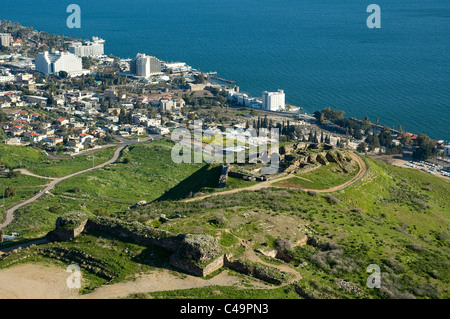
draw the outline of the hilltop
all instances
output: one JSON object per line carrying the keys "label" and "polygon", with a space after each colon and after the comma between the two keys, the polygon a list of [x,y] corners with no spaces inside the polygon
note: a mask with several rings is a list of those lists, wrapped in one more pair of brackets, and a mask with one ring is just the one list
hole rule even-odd
{"label": "hilltop", "polygon": [[[251,190],[262,182],[230,180],[233,192],[216,188],[220,171],[209,165],[164,166],[172,142],[162,140],[157,142],[129,146],[117,162],[99,171],[81,175],[58,186],[54,193],[20,211],[10,230],[19,228],[26,233],[31,216],[42,216],[34,221],[35,229],[28,233],[31,238],[38,238],[53,230],[57,217],[68,211],[83,211],[94,216],[93,221],[103,220],[109,225],[121,225],[127,229],[168,234],[182,240],[177,234],[205,235],[215,248],[207,263],[198,263],[198,267],[207,267],[209,262],[222,254],[227,254],[225,263],[205,279],[217,286],[177,291],[158,293],[154,290],[123,288],[121,297],[136,292],[133,298],[188,296],[210,298],[212,289],[221,292],[221,297],[277,298],[448,298],[450,218],[449,182],[422,172],[397,167],[365,157],[364,162],[368,169],[364,176],[345,188],[330,193],[325,190],[353,179],[356,173],[351,161],[346,166],[346,174],[334,163],[318,166],[315,170],[294,172],[297,183],[290,180],[276,181],[259,190]],[[0,266],[9,268],[23,263],[52,264],[62,266],[77,256],[84,256],[111,277],[100,276],[88,268],[82,271],[86,280],[82,292],[95,295],[118,283],[127,287],[128,279],[136,276],[140,278],[159,269],[174,271],[171,276],[187,276],[171,259],[172,253],[162,246],[137,241],[120,236],[118,232],[90,226],[72,239],[32,247],[13,253],[0,262]],[[368,289],[366,268],[372,264],[380,265],[383,285],[380,289]],[[171,189],[177,189],[179,197],[170,199]],[[240,278],[234,287],[225,287],[235,280],[223,278]],[[86,185],[74,193],[74,185]],[[130,204],[143,198],[148,203]],[[51,208],[62,204],[63,209],[56,211]],[[205,192],[221,196],[204,197]],[[136,200],[123,201],[131,196]],[[194,191],[191,195],[187,183]],[[221,280],[214,279],[219,273]],[[320,150],[309,153],[320,154]],[[104,209],[98,208],[104,202]]]}

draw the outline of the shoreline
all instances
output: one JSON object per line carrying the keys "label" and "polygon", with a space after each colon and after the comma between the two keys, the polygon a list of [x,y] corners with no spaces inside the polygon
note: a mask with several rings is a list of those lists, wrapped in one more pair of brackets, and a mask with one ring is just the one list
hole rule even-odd
{"label": "shoreline", "polygon": [[[305,119],[309,119],[314,118],[314,113],[310,113],[306,112],[302,113],[300,112],[306,108],[300,106],[296,106],[289,104],[293,107],[298,108],[298,112],[280,111],[271,111],[248,107],[244,106],[246,108],[253,109],[258,111],[267,112],[271,114],[290,115]],[[215,82],[214,83],[214,78],[220,81],[226,80],[224,83],[231,83],[235,86],[238,82],[232,79],[222,79],[217,72],[204,72],[192,67],[192,71],[196,71],[206,75],[207,75],[209,78],[210,74],[213,79],[212,81],[208,79],[208,83],[213,84],[221,85],[222,89],[230,86]],[[379,129],[383,127],[387,127],[393,132],[400,132],[392,127],[391,127],[369,121],[373,128],[374,127]],[[129,58],[124,58],[114,54],[115,53],[109,53],[102,56],[105,57],[116,58],[120,60],[125,60]],[[363,120],[357,117],[353,116],[344,116],[346,119],[359,121],[362,122]],[[68,41],[73,37],[56,34],[52,34],[58,37],[61,37]],[[446,145],[450,143],[450,140],[436,138],[435,141],[443,141],[443,144]],[[422,133],[413,133],[405,131],[402,133],[417,135]],[[97,59],[100,57],[89,57],[89,59]],[[161,60],[160,61],[165,63],[169,63],[169,61]],[[19,24],[21,27],[25,27],[23,25]],[[46,32],[44,31],[36,31],[39,32]]]}

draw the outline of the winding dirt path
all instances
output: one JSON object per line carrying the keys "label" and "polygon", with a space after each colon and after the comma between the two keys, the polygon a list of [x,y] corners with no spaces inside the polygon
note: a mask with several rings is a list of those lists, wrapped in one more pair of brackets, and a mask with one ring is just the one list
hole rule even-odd
{"label": "winding dirt path", "polygon": [[[290,188],[288,187],[278,187],[272,185],[278,182],[289,179],[294,178],[306,179],[293,174],[288,174],[281,177],[271,180],[263,182],[244,188],[234,189],[227,191],[219,192],[185,200],[185,202],[190,202],[199,201],[208,198],[225,195],[232,194],[244,191],[255,191],[270,187],[283,188]],[[364,176],[367,171],[367,167],[365,163],[362,158],[357,155],[352,151],[349,151],[351,158],[357,162],[360,169],[357,175],[349,181],[337,186],[332,188],[319,190],[311,189],[302,189],[305,191],[315,191],[319,193],[326,193],[338,191],[346,188],[356,182]]]}
{"label": "winding dirt path", "polygon": [[57,178],[53,177],[47,177],[38,175],[31,172],[26,169],[18,169],[16,170],[21,172],[21,174],[34,177],[44,179],[53,180]]}
{"label": "winding dirt path", "polygon": [[[360,169],[357,175],[349,181],[346,182],[340,185],[330,188],[321,190],[311,189],[301,189],[304,191],[314,191],[320,193],[327,193],[339,191],[343,189],[348,187],[362,178],[366,173],[368,168],[367,169],[366,163],[362,160],[363,159],[354,153],[355,152],[350,151],[349,153],[353,160],[355,160],[358,164],[360,168]],[[295,176],[295,177],[300,178],[299,176]],[[284,187],[279,187],[282,188]]]}
{"label": "winding dirt path", "polygon": [[[11,224],[13,220],[15,211],[25,206],[34,202],[44,195],[48,193],[58,184],[63,181],[78,175],[102,168],[117,161],[120,155],[120,153],[123,149],[132,144],[136,144],[159,140],[159,139],[163,138],[159,135],[154,135],[156,136],[146,138],[138,141],[129,140],[119,137],[116,138],[120,141],[117,145],[118,146],[113,155],[111,159],[103,163],[93,167],[86,169],[58,178],[49,178],[36,175],[26,170],[22,171],[27,175],[43,178],[49,179],[50,181],[46,186],[46,187],[31,198],[24,201],[6,210],[6,217],[0,227],[1,230]],[[101,150],[99,149],[94,151]]]}
{"label": "winding dirt path", "polygon": [[34,196],[6,210],[6,217],[4,222],[0,225],[0,229],[4,228],[11,224],[13,220],[15,211],[21,208],[34,202],[52,190],[58,184],[63,181],[78,175],[85,173],[102,168],[106,166],[115,162],[119,157],[121,151],[129,144],[121,144],[115,151],[111,159],[99,165],[70,174],[63,177],[51,179],[44,189],[39,192]]}

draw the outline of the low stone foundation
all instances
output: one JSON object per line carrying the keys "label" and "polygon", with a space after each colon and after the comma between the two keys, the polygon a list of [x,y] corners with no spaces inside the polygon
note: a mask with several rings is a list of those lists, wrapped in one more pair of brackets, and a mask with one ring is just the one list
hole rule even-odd
{"label": "low stone foundation", "polygon": [[170,265],[171,265],[185,272],[195,276],[204,277],[224,267],[224,255],[220,256],[208,264],[203,266],[195,263],[191,260],[177,258],[173,254],[170,259]]}

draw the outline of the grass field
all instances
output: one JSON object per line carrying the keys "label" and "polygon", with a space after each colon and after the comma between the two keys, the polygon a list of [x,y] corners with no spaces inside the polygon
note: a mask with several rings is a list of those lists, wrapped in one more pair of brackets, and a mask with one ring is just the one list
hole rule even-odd
{"label": "grass field", "polygon": [[[220,172],[220,167],[212,166],[203,163],[197,164],[173,164],[170,156],[173,143],[167,139],[155,142],[133,145],[124,150],[117,163],[111,165],[107,168],[78,176],[63,182],[56,187],[54,194],[59,195],[66,194],[86,200],[120,202],[127,206],[142,200],[149,202],[160,198],[172,200],[189,196],[190,191],[194,193],[208,187],[217,187],[218,179]],[[123,162],[124,158],[128,159],[127,163]],[[76,187],[79,191],[73,192]]]}
{"label": "grass field", "polygon": [[[51,195],[46,195],[41,199],[17,211],[15,221],[7,227],[7,231],[17,231],[26,236],[40,236],[42,232],[52,230],[57,217],[63,213],[72,210],[89,211],[99,215],[108,215],[118,212],[124,211],[130,206],[142,200],[149,202],[156,200],[174,200],[191,196],[197,193],[215,191],[221,171],[221,166],[202,163],[198,164],[173,164],[170,156],[173,143],[167,140],[161,140],[155,142],[139,144],[130,146],[124,150],[118,162],[103,169],[94,171],[77,176],[60,183],[56,186]],[[62,172],[68,169],[68,163],[62,160],[61,166],[48,167],[44,169]],[[35,184],[41,179],[36,179]],[[129,160],[125,163],[124,158]],[[112,148],[101,152],[112,150]],[[22,175],[23,179],[28,178]],[[26,197],[25,192],[22,197]]]}
{"label": "grass field", "polygon": [[[44,152],[35,149],[31,147],[16,146],[0,144],[0,164],[7,164],[12,167],[20,167],[28,169],[31,172],[40,176],[51,177],[61,177],[88,168],[92,167],[92,155],[87,155],[64,159],[48,159]],[[104,163],[111,158],[114,152],[114,147],[110,147],[96,152],[94,156],[94,164],[97,165]]]}
{"label": "grass field", "polygon": [[[27,199],[31,197],[40,190],[41,190],[48,180],[25,175],[21,175],[17,177],[13,178],[8,178],[4,175],[0,175],[0,204],[3,204],[3,199],[5,203],[5,208],[8,208],[18,203],[22,200]],[[16,196],[7,198],[4,198],[5,188],[10,186],[14,187],[16,191]]]}
{"label": "grass field", "polygon": [[[298,284],[303,290],[317,297],[386,298],[449,298],[450,258],[448,251],[450,247],[450,182],[418,171],[400,168],[369,159],[370,171],[363,179],[344,190],[333,194],[333,198],[294,190],[268,189],[256,192],[243,192],[191,203],[155,203],[140,210],[141,214],[156,215],[163,212],[174,214],[186,214],[188,218],[162,224],[160,228],[179,231],[183,230],[214,235],[228,228],[234,236],[251,242],[253,247],[273,247],[274,238],[295,238],[295,234],[307,234],[330,248],[325,250],[309,245],[294,249],[291,253],[294,259],[289,265],[304,277]],[[365,285],[369,274],[365,270],[372,263],[381,267],[383,284],[381,289],[370,289]],[[221,238],[221,243],[237,255],[244,252],[233,246],[232,238],[228,236]],[[226,220],[221,226],[210,223],[214,216],[224,216]],[[197,296],[191,291],[189,296]]]}
{"label": "grass field", "polygon": [[312,171],[304,173],[300,173],[296,174],[299,178],[293,178],[276,183],[275,182],[275,186],[281,187],[285,187],[305,189],[315,189],[319,190],[326,189],[341,185],[350,180],[356,176],[359,170],[359,166],[355,163],[351,166],[349,171],[346,173],[341,170],[339,166],[335,163],[331,163],[326,166],[322,166]]}
{"label": "grass field", "polygon": [[[172,144],[166,140],[152,143],[134,145],[123,153],[119,162],[99,171],[81,175],[58,185],[53,194],[45,195],[41,200],[18,211],[16,220],[6,231],[20,231],[30,237],[37,237],[52,229],[56,218],[66,211],[76,210],[116,216],[129,221],[152,222],[154,226],[168,231],[207,234],[217,237],[224,249],[237,257],[257,248],[268,250],[273,249],[277,239],[287,239],[294,243],[305,235],[317,242],[290,249],[286,252],[293,258],[289,263],[262,258],[267,262],[282,265],[298,272],[304,278],[296,284],[303,293],[318,298],[450,298],[450,182],[415,170],[400,168],[371,159],[365,159],[370,169],[362,179],[343,190],[325,195],[293,189],[270,188],[257,191],[245,191],[186,203],[177,199],[215,190],[220,166],[201,164],[174,164],[168,161]],[[71,245],[105,260],[118,275],[119,280],[126,280],[130,274],[152,267],[165,267],[160,264],[148,264],[137,257],[145,254],[142,247],[128,243],[119,243],[115,238],[103,239],[104,235],[86,234],[72,242],[64,243],[67,247]],[[298,297],[291,286],[269,291],[248,291],[233,287],[212,287],[179,291],[134,295],[133,298],[210,298],[214,293],[225,298],[241,298]],[[311,180],[311,188],[326,188],[336,186],[352,178],[357,170],[357,166],[347,174],[339,172],[336,165],[332,164],[298,176]],[[382,281],[381,289],[369,289],[366,284],[368,276],[367,267],[372,264],[380,265]],[[145,200],[151,204],[130,210],[124,208],[140,200]],[[91,274],[91,287],[86,287],[86,292],[103,281]],[[171,220],[167,222],[153,222],[163,213]],[[124,254],[124,245],[129,245],[134,257]],[[243,182],[230,180],[230,186],[244,186]],[[33,187],[38,187],[39,179],[29,180]],[[175,218],[178,214],[186,218]],[[240,242],[248,243],[245,248]]]}

